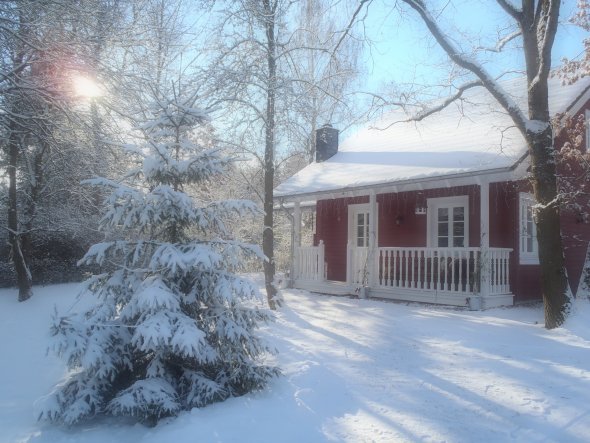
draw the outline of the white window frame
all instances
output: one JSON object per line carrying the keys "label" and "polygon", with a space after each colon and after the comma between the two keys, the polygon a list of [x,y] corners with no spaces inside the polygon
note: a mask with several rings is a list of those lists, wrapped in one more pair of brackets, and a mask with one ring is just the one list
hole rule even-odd
{"label": "white window frame", "polygon": [[[427,247],[434,248],[438,248],[438,209],[447,208],[464,207],[464,243],[463,248],[469,247],[469,196],[465,195],[461,196],[435,198],[431,198],[427,200]],[[452,228],[449,233],[449,248],[462,248],[452,246]],[[453,211],[449,211],[450,218]]]}
{"label": "white window frame", "polygon": [[[525,265],[539,265],[537,236],[537,230],[532,209],[536,202],[533,195],[529,193],[521,192],[519,196],[519,263]],[[531,221],[532,231],[530,234],[526,232],[528,223],[528,220],[523,219],[529,215],[528,208],[531,208]],[[526,240],[532,237],[532,249],[530,252],[526,246]]]}

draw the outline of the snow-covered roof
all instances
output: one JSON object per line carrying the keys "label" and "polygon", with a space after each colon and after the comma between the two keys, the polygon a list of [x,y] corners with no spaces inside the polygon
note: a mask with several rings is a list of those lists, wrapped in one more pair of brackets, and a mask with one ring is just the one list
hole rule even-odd
{"label": "snow-covered roof", "polygon": [[[478,174],[511,169],[527,155],[527,148],[524,139],[508,115],[484,88],[475,88],[465,92],[461,101],[457,101],[441,111],[418,122],[403,122],[412,116],[399,110],[388,113],[380,120],[367,125],[341,143],[338,153],[322,163],[312,163],[275,188],[275,197],[286,197],[332,191],[337,191],[416,180],[428,180],[464,174]],[[585,78],[572,85],[562,85],[559,79],[551,79],[549,86],[551,115],[564,112],[590,87],[590,78]],[[505,90],[526,111],[526,85],[523,79],[515,79],[501,83]]]}

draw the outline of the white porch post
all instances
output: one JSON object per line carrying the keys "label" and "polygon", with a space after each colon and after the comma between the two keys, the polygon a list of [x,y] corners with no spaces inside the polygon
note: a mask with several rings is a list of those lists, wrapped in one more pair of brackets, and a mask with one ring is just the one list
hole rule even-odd
{"label": "white porch post", "polygon": [[346,252],[347,256],[346,265],[346,281],[347,285],[352,286],[353,282],[352,273],[352,245],[350,241],[350,239],[347,243],[347,247]]}
{"label": "white porch post", "polygon": [[367,279],[367,283],[369,287],[374,286],[377,272],[375,268],[375,253],[377,246],[377,216],[378,218],[377,209],[376,195],[375,191],[371,191],[369,205],[369,235],[368,244],[367,267],[368,274]]}
{"label": "white porch post", "polygon": [[300,202],[296,201],[294,204],[294,243],[296,248],[301,247],[301,215]]}
{"label": "white porch post", "polygon": [[480,246],[481,250],[480,261],[480,295],[483,296],[489,295],[490,291],[491,277],[491,266],[489,246],[490,246],[489,239],[489,183],[483,180],[480,184]]}
{"label": "white porch post", "polygon": [[301,244],[301,217],[300,202],[295,200],[294,204],[293,227],[293,255],[292,260],[293,266],[293,271],[292,282],[298,277],[300,273],[299,264],[299,255]]}

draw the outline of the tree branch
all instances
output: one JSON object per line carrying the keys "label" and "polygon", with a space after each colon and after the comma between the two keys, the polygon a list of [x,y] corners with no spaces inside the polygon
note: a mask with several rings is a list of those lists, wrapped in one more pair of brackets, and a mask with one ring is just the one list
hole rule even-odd
{"label": "tree branch", "polygon": [[418,13],[433,36],[452,61],[459,66],[469,71],[475,75],[481,80],[482,84],[506,111],[511,117],[523,135],[526,133],[526,123],[528,119],[522,111],[490,74],[479,64],[474,60],[461,53],[461,52],[439,26],[436,20],[427,9],[422,0],[402,0]]}
{"label": "tree branch", "polygon": [[356,20],[356,18],[360,12],[366,2],[367,3],[371,1],[372,0],[361,0],[350,21],[348,25],[344,31],[342,35],[335,46],[332,52],[334,54],[337,52],[340,46],[352,28]]}
{"label": "tree branch", "polygon": [[446,108],[451,104],[462,97],[463,93],[467,90],[476,87],[485,86],[481,80],[475,80],[464,84],[458,87],[456,93],[448,97],[437,105],[420,112],[409,119],[405,122],[414,121],[420,121]]}
{"label": "tree branch", "polygon": [[517,9],[517,8],[508,1],[506,0],[497,0],[497,3],[511,16],[520,24],[522,21],[522,10]]}
{"label": "tree branch", "polygon": [[[541,40],[539,43],[539,49],[540,61],[537,75],[535,80],[545,80],[548,78],[551,66],[551,52],[557,30],[558,20],[561,0],[548,0],[541,2],[543,6],[539,6],[542,10],[541,17],[537,25],[537,31],[539,34],[539,26],[543,26],[543,35]],[[542,23],[546,23],[544,27]]]}
{"label": "tree branch", "polygon": [[481,50],[489,52],[493,52],[498,53],[502,51],[506,44],[518,37],[522,35],[522,31],[518,30],[506,36],[498,41],[495,47],[491,48],[481,47],[476,48],[477,50]]}

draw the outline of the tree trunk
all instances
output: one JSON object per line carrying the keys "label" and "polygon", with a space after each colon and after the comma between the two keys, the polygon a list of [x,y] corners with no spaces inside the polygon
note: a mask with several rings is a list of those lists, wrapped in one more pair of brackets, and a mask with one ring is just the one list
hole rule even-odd
{"label": "tree trunk", "polygon": [[[545,312],[545,328],[552,329],[559,326],[564,322],[569,304],[569,288],[564,259],[560,225],[560,203],[557,183],[556,156],[550,117],[548,97],[548,81],[551,65],[551,50],[557,29],[560,1],[551,2],[544,0],[535,6],[535,2],[523,1],[523,6],[520,26],[523,38],[523,46],[526,64],[528,95],[528,113],[533,129],[527,128],[525,135],[529,150],[534,194],[538,207],[535,218],[541,275],[541,286]],[[544,130],[533,130],[539,123],[544,124]]]}
{"label": "tree trunk", "polygon": [[276,67],[276,50],[274,14],[275,12],[269,0],[263,0],[265,18],[265,30],[267,41],[267,61],[268,67],[265,142],[264,171],[264,203],[263,252],[266,257],[264,264],[265,285],[269,307],[274,310],[281,305],[277,297],[277,290],[274,284],[275,269],[274,250],[274,225],[273,202],[274,172],[275,126]]}
{"label": "tree trunk", "polygon": [[8,219],[9,241],[11,248],[11,256],[15,267],[18,287],[19,291],[18,300],[23,302],[32,296],[32,281],[30,272],[25,257],[22,245],[21,236],[19,231],[17,211],[17,182],[16,173],[18,164],[19,144],[16,136],[14,124],[11,124],[11,132],[9,138],[9,161],[8,172],[9,178],[8,201]]}
{"label": "tree trunk", "polygon": [[555,154],[553,144],[551,127],[549,125],[543,133],[529,134],[529,149],[531,156],[534,194],[538,205],[535,215],[541,275],[541,285],[545,311],[545,327],[551,329],[559,326],[564,322],[569,300],[568,294],[569,290],[565,267],[560,227],[560,214],[555,165]]}

